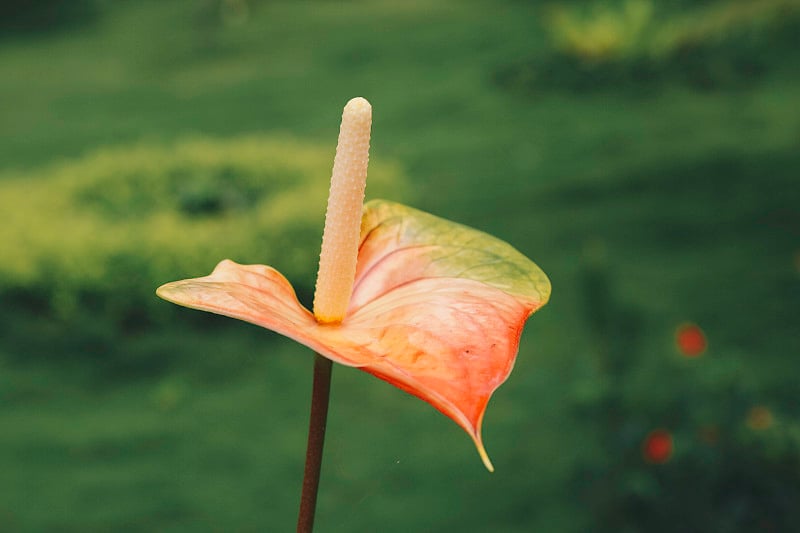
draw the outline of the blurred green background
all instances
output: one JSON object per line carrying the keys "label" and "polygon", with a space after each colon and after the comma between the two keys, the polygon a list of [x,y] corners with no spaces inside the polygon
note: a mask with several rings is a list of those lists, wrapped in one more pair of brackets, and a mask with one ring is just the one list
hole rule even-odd
{"label": "blurred green background", "polygon": [[251,325],[170,306],[152,293],[162,282],[206,274],[222,258],[270,264],[284,272],[309,304],[341,108],[351,96],[366,96],[375,107],[368,197],[392,198],[495,234],[535,260],[551,277],[554,296],[525,329],[515,371],[489,404],[483,434],[497,473],[487,474],[466,434],[427,405],[357,370],[336,367],[317,523],[318,532],[791,531],[800,523],[800,334],[800,105],[800,4],[795,0],[633,0],[608,2],[499,0],[300,2],[244,0],[9,0],[0,14],[0,531],[292,531],[302,472],[312,360],[309,350]]}

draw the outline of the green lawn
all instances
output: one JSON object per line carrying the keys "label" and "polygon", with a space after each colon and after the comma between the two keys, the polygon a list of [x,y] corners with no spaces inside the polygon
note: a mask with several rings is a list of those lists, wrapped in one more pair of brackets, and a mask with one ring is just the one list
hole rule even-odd
{"label": "green lawn", "polygon": [[[336,367],[317,523],[319,532],[380,531],[777,531],[799,517],[790,499],[800,493],[799,335],[800,255],[800,74],[791,60],[774,60],[751,84],[699,88],[670,77],[642,91],[626,86],[593,90],[505,84],[500,73],[552,56],[542,5],[521,1],[252,2],[246,18],[231,19],[216,1],[102,3],[93,20],[54,31],[3,36],[0,48],[0,180],[47,179],[48,170],[101,149],[143,143],[170,146],[196,136],[225,139],[257,134],[297,139],[333,152],[342,105],[352,96],[366,96],[374,107],[371,161],[395,167],[406,182],[397,192],[418,208],[480,228],[511,243],[545,269],[554,285],[551,301],[527,326],[514,372],[488,406],[483,437],[497,471],[487,474],[464,432],[427,405],[355,370]],[[0,531],[288,531],[294,524],[302,471],[312,359],[307,349],[251,326],[170,308],[136,328],[111,323],[89,306],[70,319],[50,316],[47,301],[21,306],[7,280],[0,283],[0,417]],[[641,440],[654,427],[668,427],[675,435],[675,457],[664,465],[647,465],[638,453]],[[675,327],[686,321],[700,324],[710,341],[707,353],[696,360],[681,358],[672,346]],[[765,406],[775,415],[772,427],[756,431],[746,425],[747,414],[755,406]],[[775,57],[793,58],[781,41],[767,41]],[[706,445],[696,437],[703,428],[718,431],[718,440]],[[261,262],[280,264],[285,252],[272,250]],[[320,217],[325,205],[307,205],[309,216]],[[207,257],[208,272],[222,257]],[[168,279],[141,281],[154,288]],[[311,239],[293,244],[317,249]]]}

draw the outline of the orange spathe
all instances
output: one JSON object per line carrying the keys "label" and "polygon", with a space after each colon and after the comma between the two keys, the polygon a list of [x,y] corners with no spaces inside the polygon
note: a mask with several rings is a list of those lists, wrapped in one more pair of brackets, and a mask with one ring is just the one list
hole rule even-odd
{"label": "orange spathe", "polygon": [[222,261],[209,276],[170,283],[158,288],[159,296],[180,305],[221,314],[250,322],[288,336],[335,362],[361,369],[422,399],[450,417],[471,436],[487,469],[493,470],[480,436],[483,416],[492,393],[505,381],[513,368],[524,323],[530,315],[547,302],[550,292],[549,280],[537,266],[511,246],[486,234],[392,202],[372,201],[364,207],[353,294],[342,322],[331,324],[321,323],[298,302],[291,284],[275,269],[261,265],[240,265],[228,260]]}

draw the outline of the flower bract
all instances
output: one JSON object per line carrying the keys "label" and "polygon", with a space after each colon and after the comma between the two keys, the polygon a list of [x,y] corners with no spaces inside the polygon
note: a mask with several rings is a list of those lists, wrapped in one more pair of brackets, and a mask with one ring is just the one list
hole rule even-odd
{"label": "flower bract", "polygon": [[453,420],[471,436],[486,467],[493,470],[481,440],[481,423],[491,394],[508,378],[517,355],[521,332],[528,317],[547,302],[550,294],[550,281],[538,266],[508,244],[489,235],[397,203],[375,199],[364,206],[355,280],[346,316],[340,323],[321,324],[300,304],[290,283],[276,269],[261,265],[241,265],[225,259],[208,276],[169,283],[157,289],[160,297],[180,305],[233,317],[273,330],[293,339],[337,363],[360,369],[426,401]]}

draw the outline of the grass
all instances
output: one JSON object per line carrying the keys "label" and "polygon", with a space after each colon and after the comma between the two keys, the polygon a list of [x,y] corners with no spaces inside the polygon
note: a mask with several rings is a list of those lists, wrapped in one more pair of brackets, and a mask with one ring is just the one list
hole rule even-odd
{"label": "grass", "polygon": [[[44,169],[103,149],[141,144],[171,146],[199,135],[222,139],[256,135],[288,137],[333,150],[341,107],[351,96],[364,95],[374,104],[373,161],[396,165],[407,176],[415,206],[493,233],[532,257],[552,277],[553,300],[527,327],[514,373],[489,405],[483,435],[498,472],[488,476],[463,432],[428,406],[352,369],[335,368],[329,432],[317,522],[319,531],[548,531],[619,530],[587,492],[583,464],[600,469],[631,453],[626,470],[665,507],[696,480],[680,475],[700,448],[691,439],[695,415],[739,425],[750,405],[767,404],[785,428],[799,423],[796,409],[798,266],[798,151],[800,74],[786,69],[769,72],[749,87],[705,92],[667,83],[658,93],[515,91],[496,83],[497,70],[549,52],[541,10],[527,2],[253,2],[247,21],[223,21],[214,4],[182,1],[105,4],[94,20],[54,34],[15,36],[0,45],[0,177],[47,181]],[[301,348],[244,324],[205,318],[191,311],[164,313],[164,323],[133,331],[107,329],[100,317],[81,316],[82,328],[98,324],[95,334],[73,332],[5,301],[0,302],[0,530],[141,531],[290,530],[300,486],[312,358]],[[623,331],[599,340],[590,327],[599,305],[586,295],[585,278],[597,255]],[[672,420],[681,435],[675,461],[659,471],[640,463],[639,436]],[[603,396],[620,389],[633,428],[630,446],[605,448]],[[711,342],[708,354],[688,367],[672,352],[672,329],[686,319],[702,325]],[[621,346],[629,377],[614,383],[598,363],[598,344],[628,338]],[[730,510],[707,503],[703,524],[723,526]],[[732,489],[715,486],[717,501],[727,502]],[[754,455],[755,464],[771,464],[767,456]],[[782,488],[798,486],[796,474]]]}

